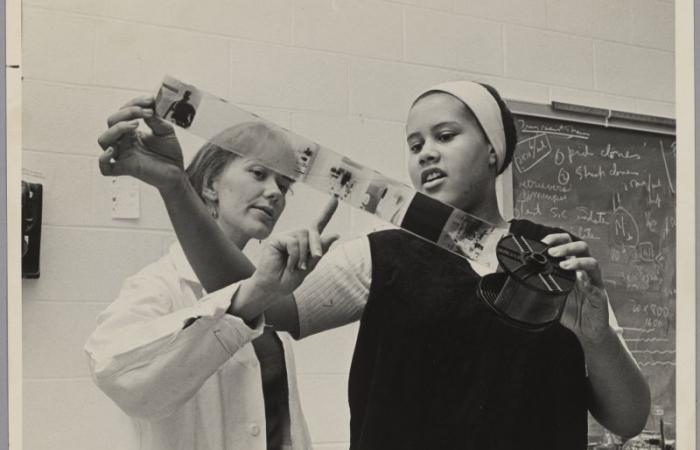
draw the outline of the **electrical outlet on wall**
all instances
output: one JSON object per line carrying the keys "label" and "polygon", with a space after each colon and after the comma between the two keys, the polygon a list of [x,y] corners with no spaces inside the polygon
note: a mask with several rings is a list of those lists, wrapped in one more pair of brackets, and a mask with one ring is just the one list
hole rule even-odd
{"label": "electrical outlet on wall", "polygon": [[129,177],[116,177],[111,179],[111,217],[114,219],[138,219],[140,216],[140,189],[138,180],[133,179]]}

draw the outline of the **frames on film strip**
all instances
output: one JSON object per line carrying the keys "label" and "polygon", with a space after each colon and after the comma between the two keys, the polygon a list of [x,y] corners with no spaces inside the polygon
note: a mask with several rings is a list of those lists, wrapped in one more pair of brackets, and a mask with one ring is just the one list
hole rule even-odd
{"label": "frames on film strip", "polygon": [[[155,110],[157,115],[224,149],[258,161],[275,172],[328,194],[356,208],[360,209],[453,253],[492,269],[496,268],[497,262],[494,257],[499,239],[508,231],[479,218],[434,199],[382,174],[286,129],[246,111],[222,99],[167,75],[157,92]],[[231,127],[247,123],[261,123],[285,133],[294,150],[295,161],[290,161],[287,150],[276,150],[270,147],[251,149],[232,148],[219,134]]]}

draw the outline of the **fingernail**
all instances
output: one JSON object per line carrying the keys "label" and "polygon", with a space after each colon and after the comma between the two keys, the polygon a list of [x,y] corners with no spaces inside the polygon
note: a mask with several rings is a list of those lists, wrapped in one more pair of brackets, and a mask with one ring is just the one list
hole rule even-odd
{"label": "fingernail", "polygon": [[553,248],[549,248],[548,251],[549,255],[554,256],[559,256],[559,251]]}
{"label": "fingernail", "polygon": [[153,110],[149,109],[144,109],[143,112],[143,116],[146,117],[152,117],[154,114]]}
{"label": "fingernail", "polygon": [[560,262],[560,267],[566,269],[568,269],[572,267],[572,263],[568,260],[565,260]]}

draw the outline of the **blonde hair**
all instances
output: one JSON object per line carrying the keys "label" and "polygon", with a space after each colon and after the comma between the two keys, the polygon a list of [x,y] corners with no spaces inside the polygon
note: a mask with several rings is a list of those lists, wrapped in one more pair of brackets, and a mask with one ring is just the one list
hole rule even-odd
{"label": "blonde hair", "polygon": [[293,151],[292,144],[283,132],[262,122],[244,122],[226,129],[218,134],[209,142],[202,146],[186,169],[186,173],[190,182],[202,200],[206,201],[202,193],[205,187],[210,188],[214,180],[220,175],[230,162],[240,155],[219,146],[224,144],[228,148],[238,151],[241,155],[256,154],[258,149],[272,146]]}

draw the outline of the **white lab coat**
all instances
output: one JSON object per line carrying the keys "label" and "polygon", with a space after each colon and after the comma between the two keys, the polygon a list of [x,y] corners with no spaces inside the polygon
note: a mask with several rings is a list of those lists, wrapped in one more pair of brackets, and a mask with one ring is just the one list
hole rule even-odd
{"label": "white lab coat", "polygon": [[[98,325],[85,345],[94,382],[129,416],[124,422],[124,436],[127,450],[199,450],[266,449],[265,413],[260,368],[251,340],[263,333],[263,317],[259,319],[254,328],[248,327],[242,319],[226,313],[238,283],[206,295],[178,243],[174,244],[167,255],[126,280],[117,298],[98,318]],[[301,410],[296,381],[295,367],[289,336],[280,332],[284,349],[289,388],[289,434],[292,444],[286,448],[304,450],[311,448],[310,436]]]}

